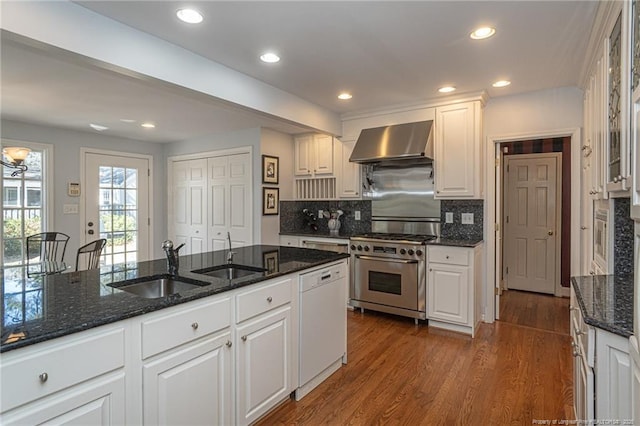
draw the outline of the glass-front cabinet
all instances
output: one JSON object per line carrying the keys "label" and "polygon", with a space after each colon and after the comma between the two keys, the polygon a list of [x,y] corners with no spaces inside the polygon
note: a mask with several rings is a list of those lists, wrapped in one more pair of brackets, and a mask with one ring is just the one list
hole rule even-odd
{"label": "glass-front cabinet", "polygon": [[608,41],[608,113],[607,174],[607,188],[608,192],[624,191],[628,190],[631,184],[629,146],[629,134],[627,130],[629,121],[627,106],[630,83],[627,78],[622,78],[628,74],[622,70],[627,68],[629,61],[629,37],[624,37],[629,33],[628,29],[630,12],[630,8],[626,2],[623,11],[619,14],[611,31]]}

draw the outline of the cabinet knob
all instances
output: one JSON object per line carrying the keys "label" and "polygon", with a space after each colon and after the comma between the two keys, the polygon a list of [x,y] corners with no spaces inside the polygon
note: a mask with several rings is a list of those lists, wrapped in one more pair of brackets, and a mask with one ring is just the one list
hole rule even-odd
{"label": "cabinet knob", "polygon": [[39,375],[39,379],[41,383],[45,383],[48,379],[48,374],[45,372],[44,372]]}
{"label": "cabinet knob", "polygon": [[273,299],[272,298],[271,296],[270,296],[266,298],[267,302],[271,303]]}
{"label": "cabinet knob", "polygon": [[595,272],[593,271],[588,272],[591,274],[589,275],[595,275]]}
{"label": "cabinet knob", "polygon": [[434,270],[431,268],[430,267],[429,272],[432,272]]}
{"label": "cabinet knob", "polygon": [[246,342],[247,338],[247,336],[245,335],[241,337],[242,341]]}
{"label": "cabinet knob", "polygon": [[446,255],[445,258],[448,259],[450,258],[449,255]]}
{"label": "cabinet knob", "polygon": [[438,190],[435,192],[438,194],[441,192]]}
{"label": "cabinet knob", "polygon": [[613,180],[614,183],[617,183],[618,181],[618,177],[614,177]]}
{"label": "cabinet knob", "polygon": [[199,326],[200,325],[196,322],[195,322],[191,324],[191,327],[195,330],[197,330]]}
{"label": "cabinet knob", "polygon": [[232,345],[232,343],[229,339],[226,343],[226,346],[230,348]]}
{"label": "cabinet knob", "polygon": [[582,231],[583,230],[586,230],[588,228],[585,226],[581,226]]}

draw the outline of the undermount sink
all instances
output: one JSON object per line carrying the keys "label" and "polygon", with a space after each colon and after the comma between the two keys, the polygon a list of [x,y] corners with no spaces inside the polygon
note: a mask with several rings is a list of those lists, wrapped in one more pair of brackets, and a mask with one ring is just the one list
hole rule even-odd
{"label": "undermount sink", "polygon": [[201,269],[191,271],[192,273],[210,276],[229,280],[246,277],[252,275],[262,274],[267,269],[250,266],[234,264],[224,264],[217,266]]}
{"label": "undermount sink", "polygon": [[161,298],[180,293],[189,290],[209,285],[210,283],[177,276],[174,276],[166,274],[140,278],[130,280],[116,283],[108,284],[114,288],[131,293],[144,298]]}

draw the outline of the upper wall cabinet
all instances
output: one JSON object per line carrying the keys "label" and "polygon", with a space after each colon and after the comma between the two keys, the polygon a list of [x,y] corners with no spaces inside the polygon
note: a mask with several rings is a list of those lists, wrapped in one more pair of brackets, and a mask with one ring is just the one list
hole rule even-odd
{"label": "upper wall cabinet", "polygon": [[607,176],[607,188],[608,192],[624,191],[628,190],[631,184],[630,165],[629,132],[628,133],[629,111],[628,105],[630,90],[630,82],[628,78],[629,73],[622,70],[629,70],[629,8],[625,7],[618,16],[607,40],[608,62],[608,79],[607,84],[608,104],[608,111]]}
{"label": "upper wall cabinet", "polygon": [[630,16],[631,26],[631,56],[630,66],[631,72],[631,133],[630,138],[632,158],[632,175],[633,177],[631,199],[631,215],[636,221],[640,220],[640,6],[636,0],[631,3],[625,3],[626,11]]}
{"label": "upper wall cabinet", "polygon": [[483,165],[482,134],[481,130],[482,112],[480,101],[466,102],[436,108],[434,166],[436,198],[441,199],[482,199]]}
{"label": "upper wall cabinet", "polygon": [[361,183],[360,177],[361,169],[359,164],[350,162],[349,159],[355,145],[355,141],[336,141],[335,147],[336,149],[336,175],[338,179],[338,194],[340,198],[359,198],[361,195],[360,187]]}
{"label": "upper wall cabinet", "polygon": [[308,134],[295,137],[294,144],[294,164],[295,175],[300,176],[307,176],[327,174],[332,174],[334,170],[333,160],[334,156],[333,137],[331,136],[319,134]]}

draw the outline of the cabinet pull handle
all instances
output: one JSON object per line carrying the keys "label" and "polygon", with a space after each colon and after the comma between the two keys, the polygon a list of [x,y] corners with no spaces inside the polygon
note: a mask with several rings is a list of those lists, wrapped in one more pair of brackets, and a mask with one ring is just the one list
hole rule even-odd
{"label": "cabinet pull handle", "polygon": [[448,254],[447,256],[445,256],[446,259],[450,259],[449,258]]}
{"label": "cabinet pull handle", "polygon": [[587,334],[585,332],[580,330],[576,330],[576,335],[579,336]]}
{"label": "cabinet pull handle", "polygon": [[232,343],[229,339],[226,343],[226,346],[230,348],[232,345]]}
{"label": "cabinet pull handle", "polygon": [[246,342],[247,338],[247,336],[245,335],[241,337],[242,341],[245,342]]}
{"label": "cabinet pull handle", "polygon": [[266,300],[270,303],[271,303],[273,299],[272,298],[270,295]]}
{"label": "cabinet pull handle", "polygon": [[191,324],[191,327],[195,330],[197,330],[199,326],[200,325],[196,322],[195,322]]}
{"label": "cabinet pull handle", "polygon": [[45,372],[44,372],[39,375],[39,379],[41,383],[45,383],[48,379],[48,374]]}

